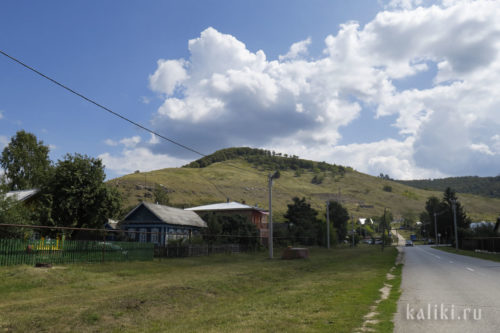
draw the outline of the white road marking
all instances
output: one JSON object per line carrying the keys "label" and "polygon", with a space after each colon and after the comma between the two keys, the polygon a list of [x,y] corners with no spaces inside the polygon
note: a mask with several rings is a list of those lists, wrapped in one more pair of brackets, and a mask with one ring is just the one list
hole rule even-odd
{"label": "white road marking", "polygon": [[453,261],[449,261],[449,263],[455,263]]}
{"label": "white road marking", "polygon": [[474,272],[474,269],[467,267],[465,267],[466,269],[472,272]]}

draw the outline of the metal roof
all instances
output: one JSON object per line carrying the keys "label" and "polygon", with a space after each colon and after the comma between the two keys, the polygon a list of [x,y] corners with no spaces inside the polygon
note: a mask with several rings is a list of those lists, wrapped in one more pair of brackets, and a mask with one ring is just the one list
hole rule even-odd
{"label": "metal roof", "polygon": [[13,198],[14,200],[22,202],[31,197],[40,191],[39,189],[32,189],[28,190],[24,190],[12,191],[6,193],[5,196],[7,198]]}
{"label": "metal roof", "polygon": [[261,212],[264,213],[264,210],[258,207],[248,205],[236,202],[232,201],[234,202],[220,203],[207,205],[188,208],[184,209],[187,211],[215,211],[220,210],[218,211],[229,210],[256,210]]}
{"label": "metal roof", "polygon": [[119,222],[115,220],[111,219],[108,219],[108,221],[105,225],[106,227],[106,224],[109,228],[114,229],[118,229],[118,224]]}
{"label": "metal roof", "polygon": [[206,222],[201,219],[195,212],[187,211],[180,209],[172,207],[156,204],[145,202],[143,202],[136,207],[126,216],[122,222],[127,223],[127,218],[140,207],[143,205],[148,209],[163,222],[168,224],[189,226],[202,227],[207,227]]}
{"label": "metal roof", "polygon": [[374,224],[373,220],[370,217],[369,219],[365,218],[359,218],[358,221],[361,225],[363,225],[367,223]]}

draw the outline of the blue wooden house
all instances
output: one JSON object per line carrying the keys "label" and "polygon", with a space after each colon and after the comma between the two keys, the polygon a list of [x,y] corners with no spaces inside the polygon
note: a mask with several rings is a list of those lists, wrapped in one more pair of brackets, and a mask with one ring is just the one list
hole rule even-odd
{"label": "blue wooden house", "polygon": [[131,211],[120,223],[120,229],[125,230],[131,240],[142,242],[149,242],[161,245],[167,245],[169,240],[183,238],[187,238],[200,233],[201,228],[207,227],[206,222],[201,219],[195,212],[147,202],[142,202]]}

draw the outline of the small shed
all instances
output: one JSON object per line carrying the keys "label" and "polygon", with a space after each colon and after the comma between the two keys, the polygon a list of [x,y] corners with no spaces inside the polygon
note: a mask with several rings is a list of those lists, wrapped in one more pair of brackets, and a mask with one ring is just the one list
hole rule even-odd
{"label": "small shed", "polygon": [[167,206],[145,202],[142,202],[128,213],[126,217],[119,223],[121,229],[127,231],[130,239],[141,242],[149,242],[161,245],[167,244],[168,240],[191,237],[193,235],[199,234],[201,229],[207,227],[207,224],[194,212]]}

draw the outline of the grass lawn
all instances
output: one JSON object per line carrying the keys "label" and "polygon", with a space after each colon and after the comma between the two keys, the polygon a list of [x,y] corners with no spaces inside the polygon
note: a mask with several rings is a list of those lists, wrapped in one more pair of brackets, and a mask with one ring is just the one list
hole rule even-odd
{"label": "grass lawn", "polygon": [[456,250],[455,247],[447,246],[434,246],[433,248],[447,252],[462,255],[483,259],[500,262],[500,254],[489,253],[485,253],[477,252],[469,250]]}
{"label": "grass lawn", "polygon": [[[389,246],[383,253],[378,246],[360,246],[354,249],[311,249],[309,260],[268,260],[264,252],[253,254],[223,255],[144,262],[93,264],[77,264],[44,269],[27,266],[0,267],[0,331],[27,332],[97,332],[280,332],[351,332],[362,325],[364,316],[379,297],[386,275],[394,264],[397,250]],[[391,307],[383,317],[378,331],[392,330],[391,318],[396,307]]]}

